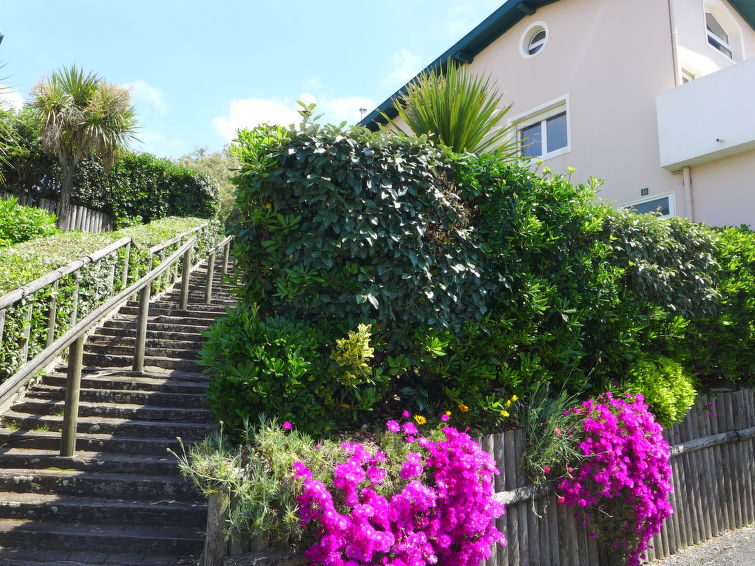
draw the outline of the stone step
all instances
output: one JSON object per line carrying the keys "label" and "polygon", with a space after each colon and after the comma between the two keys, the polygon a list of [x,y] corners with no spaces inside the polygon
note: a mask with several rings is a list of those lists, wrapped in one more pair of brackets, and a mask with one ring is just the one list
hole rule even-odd
{"label": "stone step", "polygon": [[[76,450],[87,452],[112,453],[136,455],[150,455],[165,456],[170,449],[178,454],[181,449],[178,439],[150,438],[122,435],[87,433],[77,432],[76,441]],[[59,432],[39,430],[33,431],[25,431],[9,428],[0,428],[0,446],[7,448],[37,449],[44,450],[59,451],[61,446],[61,436]]]}
{"label": "stone step", "polygon": [[[178,300],[180,294],[175,296],[171,294],[160,297],[161,299],[150,304],[150,314],[166,314],[158,312],[162,310],[177,311],[181,317],[185,314],[203,313],[212,314],[216,316],[224,316],[226,311],[225,306],[227,303],[223,301],[213,302],[206,304],[204,299],[196,301],[190,301],[186,309],[181,309]],[[130,302],[126,303],[127,308],[134,308],[138,309],[138,302]]]}
{"label": "stone step", "polygon": [[[197,325],[194,320],[183,322],[181,318],[176,321],[150,320],[148,324],[148,338],[150,331],[174,332],[188,334],[197,334],[207,330],[213,321],[203,320]],[[126,330],[132,330],[136,329],[137,322],[134,318],[126,319],[119,318],[109,320],[104,323],[104,328],[110,328]]]}
{"label": "stone step", "polygon": [[[197,357],[198,349],[159,348],[151,347],[145,347],[145,356],[150,357],[155,357],[176,358],[190,360],[195,360]],[[85,353],[133,356],[134,346],[93,343],[86,343],[84,351]]]}
{"label": "stone step", "polygon": [[[149,312],[150,319],[161,317],[170,317],[184,319],[208,319],[212,320],[225,315],[225,310],[216,311],[196,309],[192,306],[191,310],[170,309],[162,307],[158,304],[151,304]],[[135,306],[123,306],[119,311],[119,315],[129,315],[136,316],[140,310]]]}
{"label": "stone step", "polygon": [[[128,389],[149,390],[171,392],[199,392],[199,388],[207,388],[207,377],[199,372],[183,372],[154,368],[160,371],[138,373],[128,369],[120,368],[107,368],[103,369],[86,366],[82,372],[82,386],[92,388]],[[42,378],[42,383],[59,384],[61,379],[66,380],[65,368],[49,373]],[[193,389],[181,390],[185,386]]]}
{"label": "stone step", "polygon": [[[186,340],[164,339],[148,338],[145,344],[147,348],[166,348],[184,350],[199,350],[202,346],[204,339],[200,340]],[[135,336],[130,336],[118,335],[112,336],[96,334],[91,334],[87,340],[87,344],[130,346],[132,349],[136,341]]]}
{"label": "stone step", "polygon": [[146,525],[78,524],[26,521],[9,519],[0,522],[0,546],[9,546],[60,551],[68,550],[73,551],[89,550],[111,554],[116,553],[133,553],[136,549],[138,554],[147,555],[172,555],[177,556],[201,553],[202,545],[201,530],[197,528],[171,525],[165,526]]}
{"label": "stone step", "polygon": [[[148,328],[147,333],[147,339],[189,341],[203,342],[207,339],[203,335],[190,329],[185,329],[176,331],[153,329]],[[130,326],[106,326],[98,328],[91,336],[124,337],[135,341],[136,330],[135,325]]]}
{"label": "stone step", "polygon": [[[92,402],[81,399],[79,406],[78,418],[87,417],[100,417],[158,422],[185,423],[208,423],[210,416],[209,408],[168,407],[144,405],[140,404],[119,403],[112,400],[105,402]],[[13,406],[13,411],[17,413],[27,413],[38,416],[45,415],[62,415],[65,405],[63,400],[32,399],[28,397]]]}
{"label": "stone step", "polygon": [[[195,328],[192,332],[196,332],[206,329],[214,323],[216,317],[179,316],[175,316],[161,314],[157,315],[150,315],[148,322],[149,327],[153,324],[160,325],[179,325],[190,329]],[[137,318],[136,314],[132,314],[126,313],[122,314],[118,313],[108,322],[125,322],[133,324],[137,324]]]}
{"label": "stone step", "polygon": [[122,499],[110,499],[43,493],[20,493],[6,492],[0,494],[0,519],[18,519],[75,523],[117,523],[129,524],[180,525],[204,528],[206,521],[206,505],[179,501],[149,501]]}
{"label": "stone step", "polygon": [[[122,354],[105,354],[85,353],[83,359],[85,364],[100,367],[133,367],[133,356]],[[155,356],[145,356],[144,366],[152,366],[165,369],[200,372],[202,368],[194,360],[190,360]]]}
{"label": "stone step", "polygon": [[[189,441],[202,439],[213,430],[213,426],[209,424],[183,423],[135,420],[119,418],[93,417],[78,417],[77,428],[78,433],[119,435],[131,437],[158,438],[170,439],[180,437]],[[34,415],[12,410],[5,413],[2,418],[5,427],[16,427],[21,431],[51,431],[60,432],[62,425],[63,417],[52,415]]]}
{"label": "stone step", "polygon": [[177,476],[104,473],[95,473],[61,470],[0,469],[0,492],[61,494],[85,497],[101,497],[107,499],[172,500],[201,503],[202,498],[186,480]]}
{"label": "stone step", "polygon": [[0,549],[0,566],[147,566],[197,566],[200,556],[185,556],[146,554],[135,552],[110,552],[106,549],[102,552],[90,551],[41,550],[5,547]]}
{"label": "stone step", "polygon": [[0,468],[7,468],[20,469],[25,468],[74,470],[90,472],[123,473],[132,473],[144,475],[175,475],[178,470],[176,457],[164,451],[164,455],[147,455],[113,454],[94,452],[77,451],[73,457],[61,457],[58,450],[47,450],[32,448],[17,448],[5,446],[0,454]]}
{"label": "stone step", "polygon": [[[206,403],[204,399],[205,387],[198,385],[187,386],[183,385],[182,389],[192,391],[192,393],[178,392],[150,391],[127,389],[105,389],[104,386],[113,385],[113,381],[102,383],[103,388],[92,387],[92,380],[82,380],[82,388],[80,392],[80,401],[91,403],[113,403],[146,406],[187,408],[196,409],[206,408]],[[25,395],[27,399],[63,400],[65,393],[65,378],[57,378],[60,380],[54,385],[37,385]],[[50,378],[46,376],[45,383],[53,383]],[[168,387],[162,384],[163,388]]]}

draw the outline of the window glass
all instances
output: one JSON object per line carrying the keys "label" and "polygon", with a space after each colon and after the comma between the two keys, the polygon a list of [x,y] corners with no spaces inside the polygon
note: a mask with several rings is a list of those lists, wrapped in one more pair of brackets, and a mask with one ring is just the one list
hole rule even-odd
{"label": "window glass", "polygon": [[567,127],[566,112],[563,112],[546,120],[547,140],[547,152],[549,153],[565,147],[568,145],[567,134]]}
{"label": "window glass", "polygon": [[662,198],[656,199],[635,204],[625,207],[633,212],[640,213],[658,213],[664,216],[670,215],[670,208],[669,197],[664,197]]}
{"label": "window glass", "polygon": [[531,37],[528,47],[528,54],[533,55],[539,51],[543,47],[546,37],[546,30],[540,30]]}
{"label": "window glass", "polygon": [[542,155],[542,136],[541,123],[539,122],[535,124],[521,129],[521,137],[523,141],[522,154],[523,157],[537,157]]}
{"label": "window glass", "polygon": [[728,44],[729,40],[728,35],[719,23],[711,13],[706,13],[706,26],[709,32],[711,32],[716,35],[719,39]]}

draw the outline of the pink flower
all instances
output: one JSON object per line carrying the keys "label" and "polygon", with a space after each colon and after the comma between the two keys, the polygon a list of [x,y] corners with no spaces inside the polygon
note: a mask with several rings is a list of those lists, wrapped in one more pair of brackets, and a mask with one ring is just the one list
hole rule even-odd
{"label": "pink flower", "polygon": [[450,416],[444,413],[441,417],[441,421],[446,422],[448,422]]}
{"label": "pink flower", "polygon": [[410,414],[408,411],[404,410],[402,413],[402,417],[405,418],[410,418],[411,415]]}
{"label": "pink flower", "polygon": [[412,435],[417,434],[418,430],[414,423],[410,422],[406,422],[403,426],[403,431],[405,434]]}
{"label": "pink flower", "polygon": [[565,499],[563,496],[559,496],[557,499],[558,503],[564,503]]}
{"label": "pink flower", "polygon": [[551,472],[551,470],[550,466],[547,466],[547,465],[543,467],[543,471],[546,475],[547,474]]}
{"label": "pink flower", "polygon": [[557,427],[555,428],[554,429],[554,433],[558,436],[560,436],[562,433],[561,429]]}
{"label": "pink flower", "polygon": [[291,422],[287,421],[284,421],[282,425],[283,429],[288,431],[292,430],[293,426]]}
{"label": "pink flower", "polygon": [[386,424],[386,426],[387,430],[394,434],[395,434],[401,431],[400,426],[398,422],[394,420],[389,420]]}

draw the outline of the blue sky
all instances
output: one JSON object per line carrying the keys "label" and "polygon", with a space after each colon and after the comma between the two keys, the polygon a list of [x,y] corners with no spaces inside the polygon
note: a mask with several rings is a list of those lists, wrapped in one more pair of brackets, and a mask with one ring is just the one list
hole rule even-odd
{"label": "blue sky", "polygon": [[6,35],[0,47],[1,76],[16,91],[5,97],[15,104],[28,99],[32,86],[48,73],[73,63],[110,81],[130,88],[141,126],[137,148],[163,156],[178,156],[204,145],[215,151],[230,141],[236,128],[266,121],[291,123],[298,96],[316,100],[327,121],[358,120],[360,106],[371,110],[497,8],[505,0],[268,0],[214,0],[0,0],[0,30]]}

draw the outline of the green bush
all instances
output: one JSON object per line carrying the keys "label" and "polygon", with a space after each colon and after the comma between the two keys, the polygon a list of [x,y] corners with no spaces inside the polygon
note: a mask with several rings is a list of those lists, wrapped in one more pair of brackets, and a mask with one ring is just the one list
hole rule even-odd
{"label": "green bush", "polygon": [[[80,259],[126,236],[132,237],[136,243],[132,248],[129,260],[128,283],[132,283],[145,274],[149,266],[148,248],[208,221],[195,218],[166,218],[147,225],[134,227],[115,232],[95,234],[82,232],[67,232],[18,244],[0,249],[0,295],[6,294],[46,274],[75,260]],[[0,344],[0,381],[11,375],[21,364],[23,337],[27,328],[26,319],[31,308],[31,320],[28,327],[30,339],[28,347],[30,359],[44,348],[47,335],[48,314],[53,292],[52,286],[48,286],[6,309],[2,340]],[[77,314],[79,320],[105,301],[111,294],[124,288],[121,277],[126,256],[124,249],[95,263],[89,263],[78,271],[78,299]],[[55,298],[57,303],[56,338],[69,328],[74,304],[74,292],[77,275],[69,274],[59,280]],[[212,222],[201,231],[196,253],[204,257],[211,243],[216,243],[220,238],[217,222]],[[156,281],[153,288],[159,290],[167,287],[179,268],[177,263],[171,272]],[[180,245],[174,243],[161,256],[166,257]]]}
{"label": "green bush", "polygon": [[57,232],[55,215],[41,209],[19,205],[16,198],[12,197],[6,200],[0,198],[0,247],[11,245],[36,238],[53,235]]}
{"label": "green bush", "polygon": [[639,393],[643,395],[648,406],[658,422],[665,428],[682,421],[694,402],[697,394],[692,380],[685,374],[681,364],[664,356],[651,357],[647,356],[635,361],[630,369],[628,378],[623,387],[630,393]]}
{"label": "green bush", "polygon": [[[377,393],[381,379],[361,373],[360,379],[341,380],[344,373],[343,350],[338,348],[331,354],[332,362],[322,352],[327,351],[327,345],[316,328],[305,323],[275,316],[263,318],[257,305],[240,305],[211,327],[199,363],[211,370],[213,376],[208,391],[208,400],[216,420],[224,423],[229,434],[242,429],[245,421],[263,414],[277,415],[275,418],[297,420],[303,430],[315,433],[348,423],[371,410],[380,397]],[[352,336],[342,342],[354,341]],[[364,365],[358,368],[364,372]]]}
{"label": "green bush", "polygon": [[731,227],[715,230],[716,257],[722,268],[718,278],[717,288],[721,296],[718,315],[693,319],[690,323],[685,344],[685,359],[696,375],[710,386],[729,385],[741,380],[752,384],[755,373],[755,233],[744,227]]}
{"label": "green bush", "polygon": [[[465,422],[485,430],[507,425],[501,403],[513,393],[521,396],[538,383],[549,383],[569,394],[598,394],[644,356],[664,356],[683,363],[690,355],[685,343],[692,321],[716,320],[721,304],[715,235],[710,230],[687,221],[613,210],[595,199],[596,182],[574,186],[567,177],[502,162],[497,156],[455,155],[429,144],[425,139],[375,134],[359,129],[344,131],[305,122],[300,128],[263,127],[241,134],[233,151],[242,164],[237,193],[236,255],[247,307],[256,303],[257,326],[269,318],[307,326],[317,344],[296,353],[310,363],[311,408],[276,402],[268,411],[282,419],[296,415],[301,427],[356,427],[379,418],[403,410],[437,413],[466,405]],[[341,345],[351,361],[350,375],[360,375],[360,387],[344,395],[344,373],[331,356]],[[229,352],[222,365],[241,368],[252,358],[241,347]],[[217,410],[237,393],[219,393],[211,402]],[[358,339],[360,325],[369,325],[369,342]],[[274,381],[277,374],[261,371],[254,379]],[[219,331],[205,345],[210,350],[223,339]],[[208,363],[213,382],[226,379]],[[236,422],[255,412],[241,407]]]}

